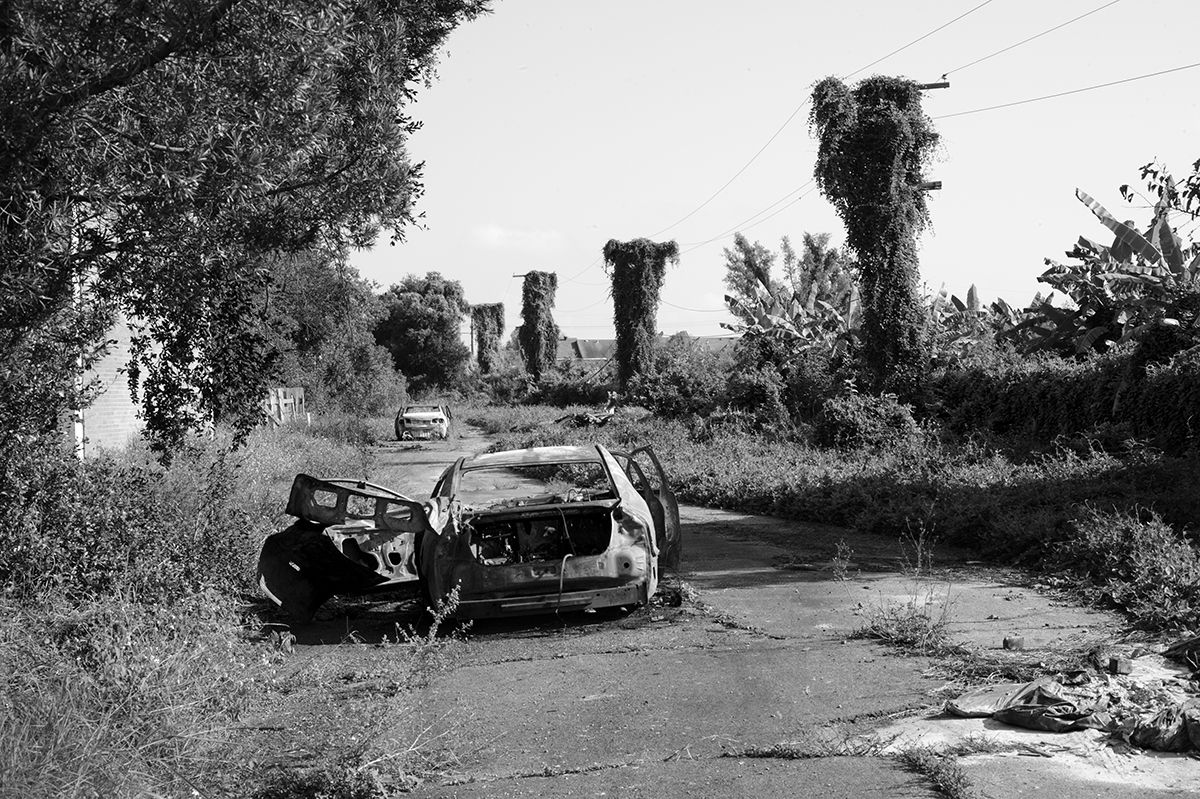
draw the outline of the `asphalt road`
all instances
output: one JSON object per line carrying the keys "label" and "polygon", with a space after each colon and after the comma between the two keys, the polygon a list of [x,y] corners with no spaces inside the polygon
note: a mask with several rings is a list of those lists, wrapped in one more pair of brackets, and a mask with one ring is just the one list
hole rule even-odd
{"label": "asphalt road", "polygon": [[[898,748],[933,738],[941,743],[989,734],[988,721],[943,721],[938,715],[945,676],[933,676],[925,658],[899,656],[879,644],[847,637],[873,609],[913,603],[947,619],[954,636],[983,648],[999,648],[1004,635],[1021,635],[1035,652],[1112,635],[1115,619],[1042,596],[1016,576],[967,562],[960,553],[938,553],[941,569],[924,578],[902,573],[897,542],[838,529],[700,508],[682,507],[686,557],[679,575],[668,581],[667,598],[682,597],[679,607],[663,601],[629,613],[598,613],[477,623],[424,688],[411,696],[405,715],[385,732],[398,740],[435,742],[443,774],[416,789],[421,797],[918,797],[939,795],[927,777],[905,770],[892,755]],[[1061,754],[1033,758],[1014,751],[965,757],[959,763],[979,796],[1179,796],[1195,784],[1187,758],[1114,759],[1064,747]],[[444,467],[461,453],[481,450],[486,441],[469,431],[448,442],[388,443],[377,450],[372,480],[423,498]],[[340,658],[334,642],[351,638],[351,620],[328,614],[308,631],[298,630],[300,654],[318,662]],[[387,606],[354,617],[353,641],[369,641],[390,623]],[[853,552],[845,571],[831,563],[840,541]]]}

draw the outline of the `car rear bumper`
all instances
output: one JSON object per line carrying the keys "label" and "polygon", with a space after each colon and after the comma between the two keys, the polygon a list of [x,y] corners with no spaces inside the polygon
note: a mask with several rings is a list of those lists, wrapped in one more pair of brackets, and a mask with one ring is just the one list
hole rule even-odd
{"label": "car rear bumper", "polygon": [[527,596],[518,596],[503,598],[471,599],[460,599],[454,616],[465,619],[492,618],[564,611],[578,611],[608,607],[631,606],[647,601],[645,581],[616,587]]}

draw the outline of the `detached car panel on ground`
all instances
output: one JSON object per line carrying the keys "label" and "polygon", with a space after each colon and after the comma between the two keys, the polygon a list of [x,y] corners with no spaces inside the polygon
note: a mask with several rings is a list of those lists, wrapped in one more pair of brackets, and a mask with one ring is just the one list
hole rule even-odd
{"label": "detached car panel on ground", "polygon": [[444,440],[449,437],[452,414],[448,405],[427,405],[411,405],[403,407],[398,411],[395,422],[395,432],[397,440],[403,440],[425,438],[438,438]]}
{"label": "detached car panel on ground", "polygon": [[[677,566],[682,548],[677,506],[655,454],[647,448],[616,454],[598,445],[514,450],[460,459],[442,474],[428,503],[421,505],[398,495],[378,496],[355,484],[350,486],[299,476],[288,509],[300,521],[266,541],[260,561],[260,584],[271,598],[298,617],[306,618],[331,594],[393,589],[405,583],[418,583],[427,599],[440,602],[457,589],[457,617],[474,618],[633,605],[646,602],[656,592],[661,568]],[[349,516],[328,500],[315,513],[306,495],[336,484],[347,497],[368,495],[384,505],[372,513]]]}

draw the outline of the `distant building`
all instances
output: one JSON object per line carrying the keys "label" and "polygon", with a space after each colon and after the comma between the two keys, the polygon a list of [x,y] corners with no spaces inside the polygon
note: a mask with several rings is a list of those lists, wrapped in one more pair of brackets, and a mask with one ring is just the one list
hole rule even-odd
{"label": "distant building", "polygon": [[144,429],[139,414],[139,408],[131,396],[128,383],[128,366],[131,350],[131,330],[122,318],[109,332],[108,339],[110,343],[107,353],[90,367],[81,380],[85,386],[95,380],[99,382],[100,392],[88,407],[74,414],[68,429],[68,434],[80,457],[90,457],[105,449],[120,449],[127,445],[135,434]]}

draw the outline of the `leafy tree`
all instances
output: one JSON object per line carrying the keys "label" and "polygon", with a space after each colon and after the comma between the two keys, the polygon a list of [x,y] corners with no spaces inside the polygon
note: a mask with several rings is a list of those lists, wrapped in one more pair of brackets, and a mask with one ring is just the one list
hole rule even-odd
{"label": "leafy tree", "polygon": [[837,307],[843,307],[856,289],[852,262],[840,248],[830,248],[828,244],[831,237],[828,233],[813,234],[805,232],[801,243],[803,253],[798,262],[786,236],[783,243],[785,274],[795,294],[802,299],[802,306],[811,313],[819,301],[827,302]]}
{"label": "leafy tree", "polygon": [[610,238],[603,249],[605,264],[611,271],[614,321],[617,337],[616,347],[617,377],[623,391],[634,376],[643,372],[651,357],[652,346],[656,335],[656,318],[660,292],[668,263],[679,263],[679,250],[676,242],[654,242],[644,238],[624,242]]}
{"label": "leafy tree", "polygon": [[[763,288],[767,287],[772,296],[776,296],[782,288],[772,277],[772,268],[777,255],[757,241],[751,244],[742,233],[735,233],[733,248],[724,248],[725,269],[724,284],[730,295],[745,304],[754,302]],[[753,318],[743,317],[746,322],[753,322]],[[735,309],[734,313],[740,315],[740,311]]]}
{"label": "leafy tree", "polygon": [[557,286],[557,275],[552,272],[530,271],[524,276],[522,296],[522,325],[515,330],[514,334],[524,358],[527,370],[535,381],[540,381],[545,373],[553,368],[556,360],[559,329],[552,316]]}
{"label": "leafy tree", "polygon": [[[259,300],[270,279],[271,254],[320,247],[369,244],[382,228],[399,233],[412,218],[421,187],[420,167],[410,162],[404,145],[417,124],[403,112],[420,84],[429,80],[439,48],[452,28],[484,10],[484,0],[352,0],[336,4],[307,0],[165,0],[152,4],[104,0],[12,0],[0,8],[0,279],[0,351],[7,360],[36,339],[67,338],[123,312],[136,327],[132,377],[144,390],[147,429],[163,449],[177,445],[189,427],[214,415],[246,430],[255,420],[273,341]],[[65,313],[79,284],[86,284],[93,320]]]}
{"label": "leafy tree", "polygon": [[504,326],[504,307],[502,303],[472,305],[471,311],[477,356],[477,360],[481,373],[486,374],[490,373],[497,358],[501,334]]}
{"label": "leafy tree", "polygon": [[470,309],[459,282],[445,279],[439,272],[429,272],[423,277],[408,275],[400,283],[392,286],[380,297],[386,313],[375,329],[375,340],[389,350],[396,366],[418,390],[447,387],[459,378],[470,357],[469,349],[461,340],[461,319]]}
{"label": "leafy tree", "polygon": [[346,412],[376,414],[384,412],[403,402],[405,393],[404,377],[396,370],[389,351],[377,344],[372,333],[384,315],[384,306],[371,283],[361,278],[340,254],[312,251],[274,259],[271,270],[271,284],[266,296],[279,364],[273,378],[279,385],[304,386],[308,405],[317,410],[336,409]]}
{"label": "leafy tree", "polygon": [[810,122],[820,138],[815,179],[846,225],[848,245],[859,263],[863,308],[863,355],[873,390],[912,395],[920,385],[928,366],[915,237],[928,225],[929,215],[922,184],[924,166],[938,142],[938,135],[922,110],[920,89],[914,81],[875,75],[851,88],[835,77],[826,78],[814,88]]}

